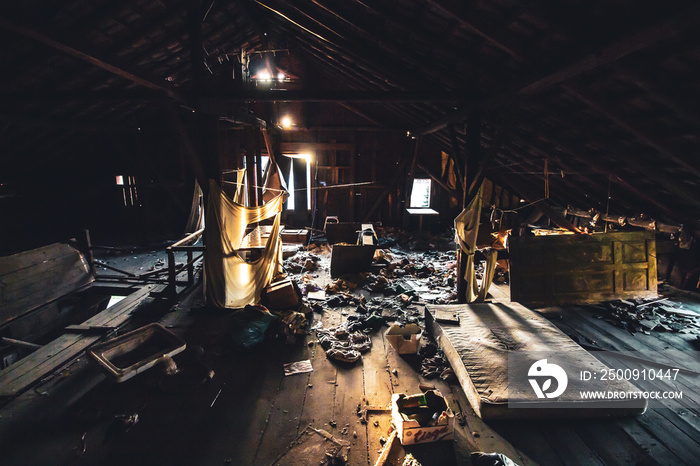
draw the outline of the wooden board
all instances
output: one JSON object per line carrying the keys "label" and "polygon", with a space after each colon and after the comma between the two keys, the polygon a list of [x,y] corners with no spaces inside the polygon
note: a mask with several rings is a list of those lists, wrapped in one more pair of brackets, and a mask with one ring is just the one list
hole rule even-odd
{"label": "wooden board", "polygon": [[[91,333],[83,334],[68,333],[63,335],[12,365],[0,371],[0,397],[14,396],[25,389],[33,383],[79,354],[91,345],[100,340],[102,336]],[[120,302],[85,321],[83,325],[94,327],[104,326],[117,327],[125,323],[131,314],[138,306],[159,285],[147,285],[135,291]]]}
{"label": "wooden board", "polygon": [[47,303],[90,284],[94,279],[87,261],[78,249],[69,243],[57,243],[36,249],[8,256],[0,257],[0,325],[8,322]]}
{"label": "wooden board", "polygon": [[657,274],[654,232],[616,232],[587,235],[570,235],[515,237],[510,240],[510,281],[511,299],[530,307],[540,307],[569,303],[598,302],[612,299],[636,297],[655,297],[657,293]]}

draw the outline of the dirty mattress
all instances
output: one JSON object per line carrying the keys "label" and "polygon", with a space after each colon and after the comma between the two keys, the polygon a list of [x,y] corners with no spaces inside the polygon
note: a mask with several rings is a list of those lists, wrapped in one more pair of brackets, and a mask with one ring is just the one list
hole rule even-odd
{"label": "dirty mattress", "polygon": [[[645,412],[647,401],[641,398],[582,400],[581,390],[598,390],[630,393],[638,390],[629,382],[624,380],[600,381],[596,374],[601,374],[606,366],[539,314],[517,303],[491,303],[426,306],[426,324],[448,359],[475,412],[485,419],[600,417],[635,415]],[[558,389],[558,379],[549,381],[531,377],[544,359],[564,369],[567,375],[563,393],[555,393]],[[459,319],[458,324],[435,320],[435,313],[453,312]],[[541,389],[539,398],[531,379],[537,380]],[[546,398],[548,390],[557,398]],[[582,373],[592,374],[586,381]],[[509,375],[509,360],[512,367]]]}

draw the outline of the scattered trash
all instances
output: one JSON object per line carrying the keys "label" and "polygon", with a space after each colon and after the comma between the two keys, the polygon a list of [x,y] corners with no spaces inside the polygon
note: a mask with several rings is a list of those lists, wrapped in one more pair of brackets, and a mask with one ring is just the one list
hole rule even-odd
{"label": "scattered trash", "polygon": [[404,460],[402,464],[402,466],[421,466],[421,463],[410,453],[408,453],[404,458]]}
{"label": "scattered trash", "polygon": [[310,360],[305,360],[284,364],[284,372],[285,376],[312,372],[313,368]]}
{"label": "scattered trash", "polygon": [[248,305],[241,311],[234,313],[234,330],[230,338],[233,347],[238,349],[247,350],[260,344],[264,341],[268,329],[271,323],[277,319],[275,315],[270,313],[264,306],[258,305],[256,306]]}
{"label": "scattered trash", "polygon": [[327,357],[343,362],[354,363],[361,357],[361,353],[368,352],[371,348],[371,339],[367,334],[357,331],[352,331],[343,327],[333,327],[328,329],[320,328],[315,328],[318,338],[319,343],[326,352]]}
{"label": "scattered trash", "polygon": [[424,393],[408,396],[404,394],[392,394],[392,421],[396,427],[399,439],[403,445],[432,442],[452,439],[454,434],[454,414],[449,407],[445,398],[438,390],[432,390]]}
{"label": "scattered trash", "polygon": [[290,344],[295,343],[298,336],[302,336],[307,334],[306,329],[307,320],[304,314],[294,311],[279,316],[279,320],[280,326],[279,333],[286,338],[286,342]]}
{"label": "scattered trash", "polygon": [[470,454],[471,458],[472,464],[474,466],[519,466],[505,455],[500,453],[495,453],[474,452]]}
{"label": "scattered trash", "polygon": [[137,412],[132,414],[123,414],[114,416],[114,420],[123,428],[125,432],[128,432],[133,426],[139,422],[139,416]]}
{"label": "scattered trash", "polygon": [[307,298],[310,300],[321,301],[325,301],[326,297],[326,292],[323,290],[320,290],[316,291],[311,291],[307,293]]}
{"label": "scattered trash", "polygon": [[385,334],[386,339],[399,354],[416,354],[419,349],[422,334],[422,330],[417,324],[410,324],[403,326],[394,323]]}
{"label": "scattered trash", "polygon": [[427,357],[422,360],[421,365],[421,375],[427,379],[432,379],[438,377],[447,382],[456,382],[456,377],[449,363],[442,352],[438,351],[434,356],[429,358]]}
{"label": "scattered trash", "polygon": [[355,363],[361,356],[360,352],[350,349],[344,349],[332,348],[326,351],[327,357],[342,362],[351,363]]}
{"label": "scattered trash", "polygon": [[345,440],[338,439],[328,432],[321,429],[315,429],[308,425],[305,430],[292,442],[287,451],[275,460],[271,465],[296,465],[307,464],[331,466],[332,465],[347,465],[350,448],[350,442]]}
{"label": "scattered trash", "polygon": [[635,299],[631,300],[615,300],[581,307],[597,313],[599,318],[626,330],[632,334],[642,333],[648,334],[652,331],[661,331],[700,335],[700,314],[681,308],[677,303],[667,302],[663,299],[656,299],[649,301],[642,299]]}

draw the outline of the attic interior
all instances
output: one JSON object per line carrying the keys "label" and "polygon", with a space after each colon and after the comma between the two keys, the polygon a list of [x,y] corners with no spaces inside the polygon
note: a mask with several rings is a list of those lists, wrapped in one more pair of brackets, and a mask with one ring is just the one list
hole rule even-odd
{"label": "attic interior", "polygon": [[3,464],[333,464],[366,465],[696,464],[700,451],[700,319],[700,110],[700,7],[693,1],[584,1],[328,0],[134,0],[129,2],[30,0],[0,5],[0,232],[0,453]]}

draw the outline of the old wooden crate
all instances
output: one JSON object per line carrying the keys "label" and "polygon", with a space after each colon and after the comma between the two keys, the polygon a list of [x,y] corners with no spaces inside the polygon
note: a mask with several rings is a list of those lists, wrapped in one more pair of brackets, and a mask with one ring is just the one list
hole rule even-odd
{"label": "old wooden crate", "polygon": [[657,274],[655,238],[653,232],[616,232],[587,235],[568,235],[510,238],[510,281],[511,299],[531,307],[541,307],[569,303],[599,302],[612,299],[638,297],[651,297],[657,295]]}

